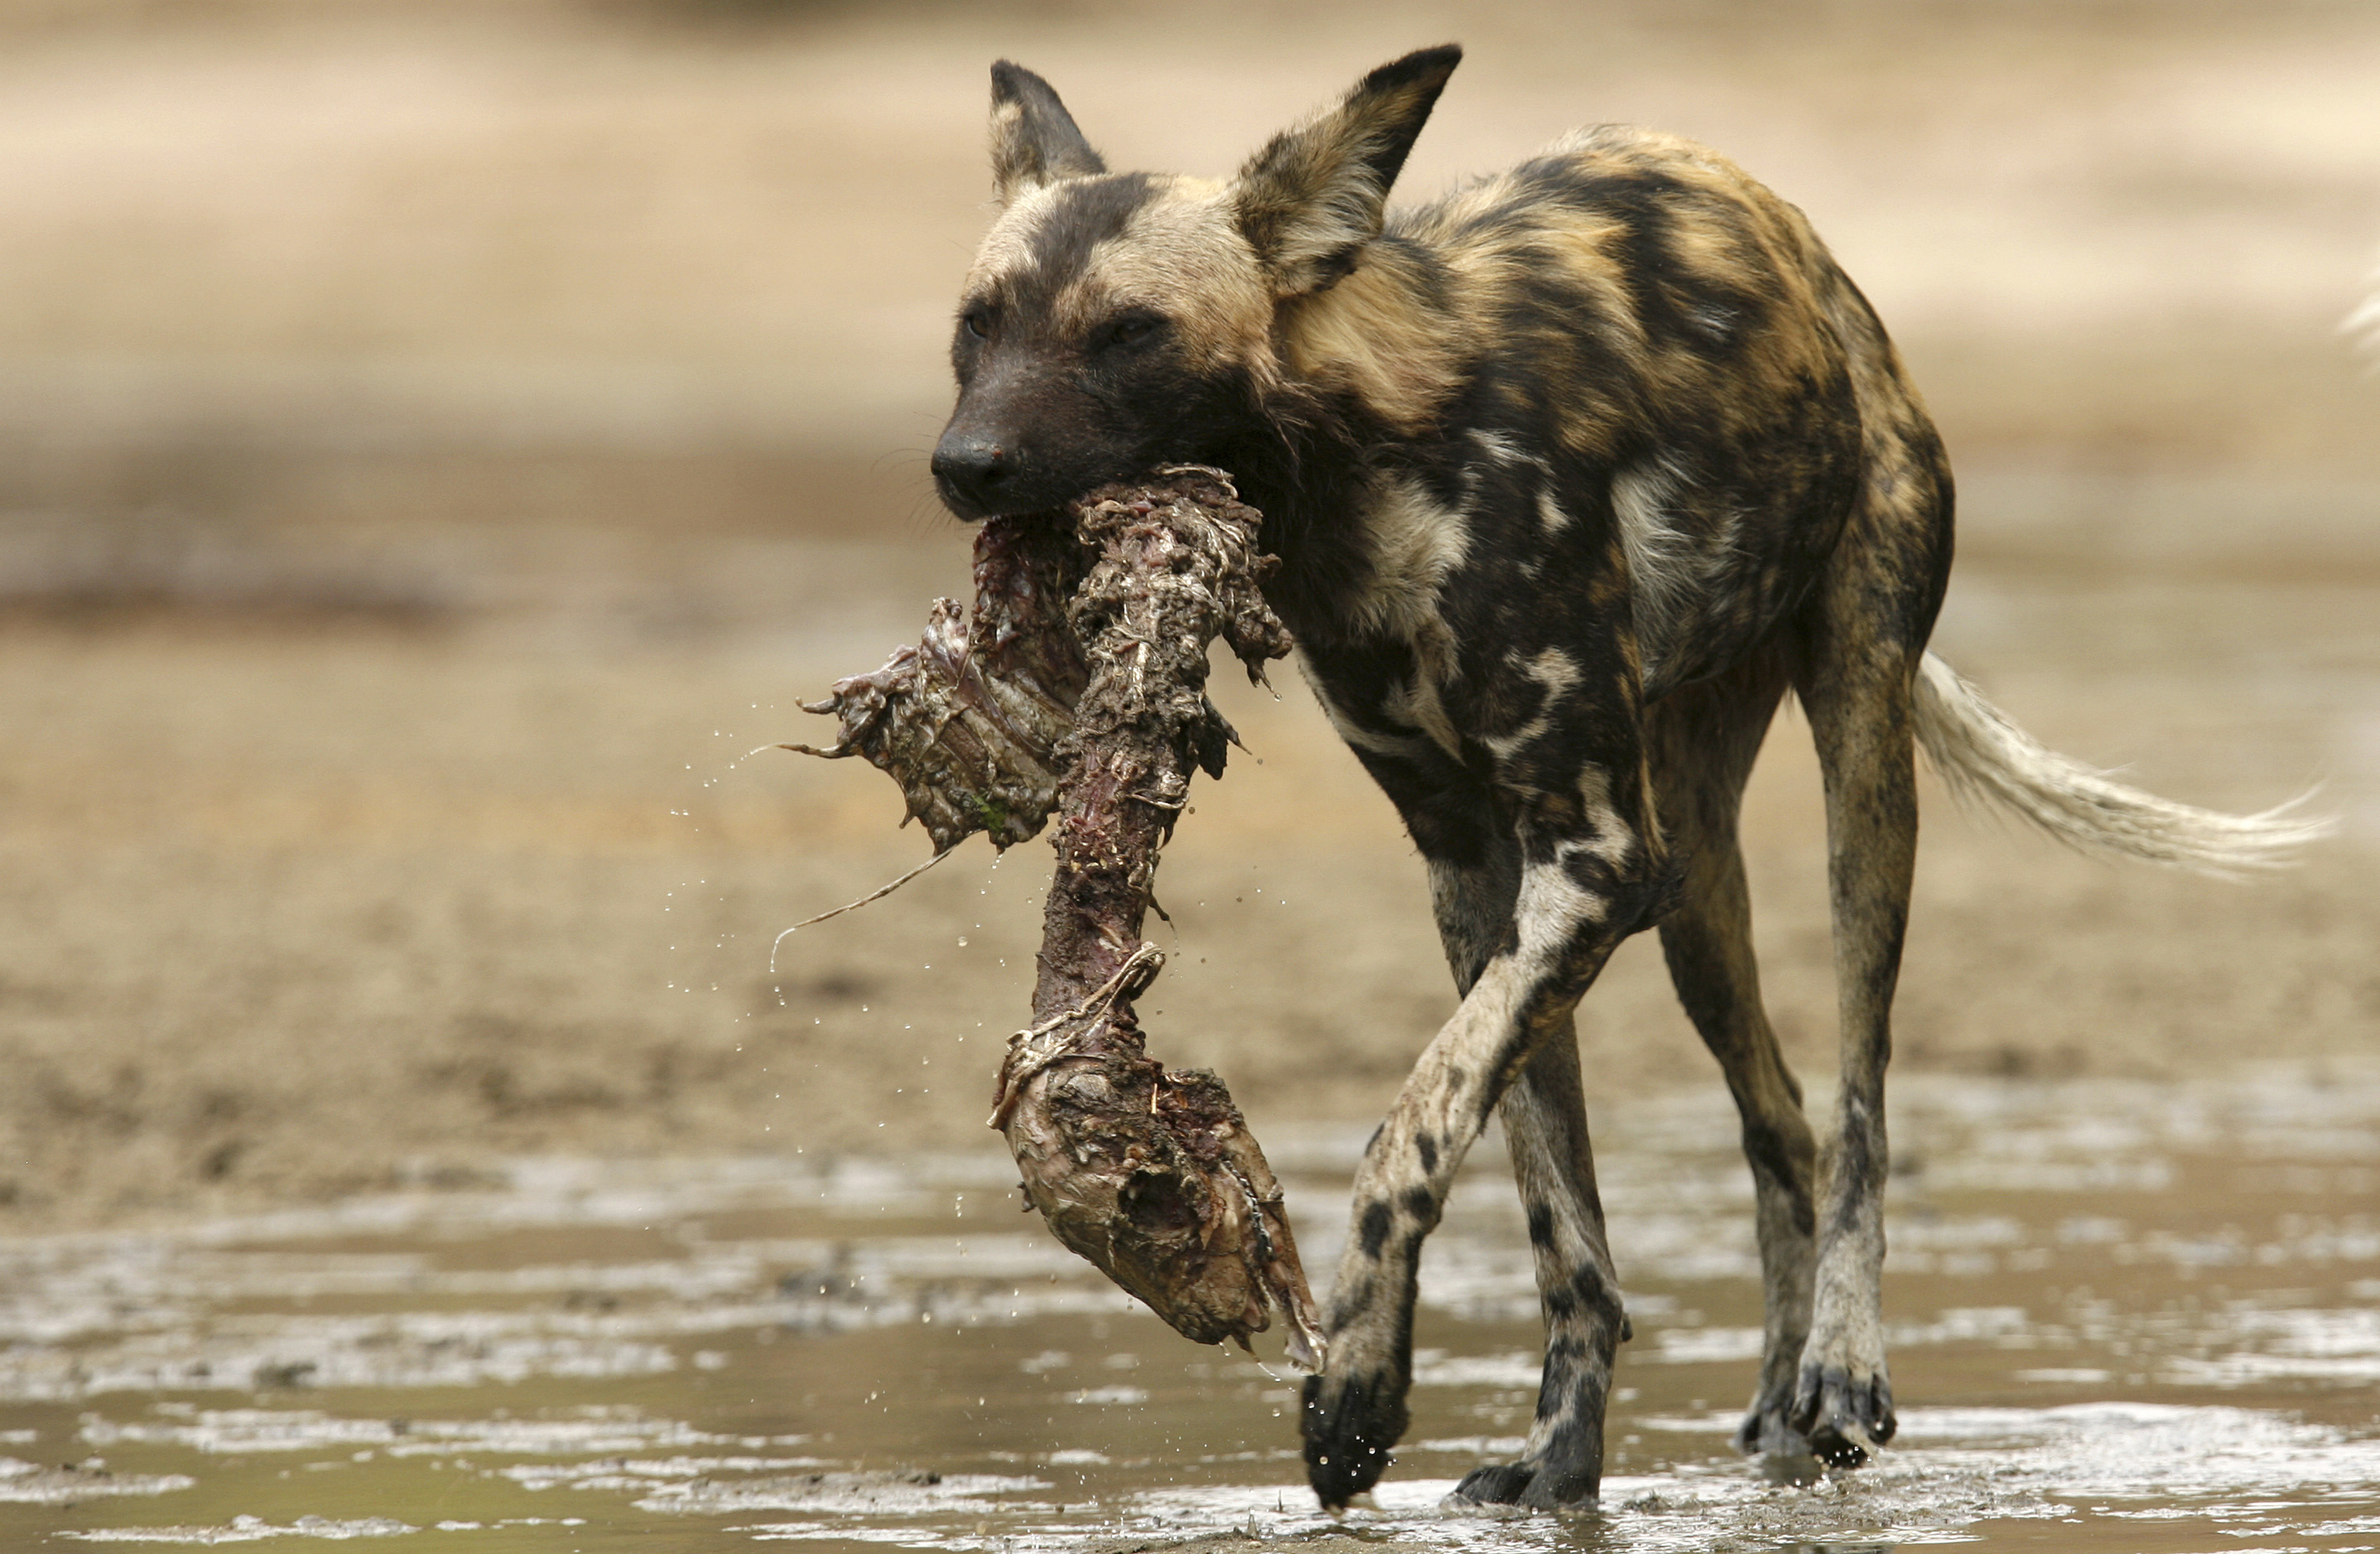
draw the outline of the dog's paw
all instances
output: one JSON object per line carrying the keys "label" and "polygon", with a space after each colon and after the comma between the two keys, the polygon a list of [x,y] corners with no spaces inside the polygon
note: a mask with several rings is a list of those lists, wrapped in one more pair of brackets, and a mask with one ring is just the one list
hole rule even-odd
{"label": "dog's paw", "polygon": [[1408,1426],[1404,1382],[1385,1372],[1312,1375],[1305,1380],[1301,1419],[1305,1459],[1310,1484],[1324,1509],[1339,1510],[1377,1484],[1390,1462],[1390,1450]]}
{"label": "dog's paw", "polygon": [[1533,1457],[1517,1462],[1482,1465],[1467,1474],[1450,1497],[1453,1505],[1514,1506],[1538,1510],[1570,1509],[1594,1504],[1599,1485],[1600,1462],[1555,1463]]}
{"label": "dog's paw", "polygon": [[1882,1366],[1856,1368],[1810,1360],[1802,1366],[1789,1425],[1806,1438],[1809,1451],[1830,1468],[1861,1466],[1874,1450],[1890,1439],[1898,1428],[1888,1377]]}

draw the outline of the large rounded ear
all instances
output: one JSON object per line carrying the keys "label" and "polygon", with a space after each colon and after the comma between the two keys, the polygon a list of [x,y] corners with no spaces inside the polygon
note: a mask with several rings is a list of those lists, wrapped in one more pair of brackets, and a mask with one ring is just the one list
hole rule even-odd
{"label": "large rounded ear", "polygon": [[1281,296],[1300,295],[1329,286],[1353,268],[1358,250],[1381,231],[1385,198],[1463,52],[1449,44],[1411,54],[1368,73],[1338,105],[1276,137],[1243,167],[1233,191],[1238,221]]}
{"label": "large rounded ear", "polygon": [[1103,160],[1087,143],[1057,94],[1041,77],[1012,62],[1004,60],[993,64],[990,128],[991,161],[998,198],[1009,204],[1023,193],[1065,178],[1100,174],[1107,170]]}

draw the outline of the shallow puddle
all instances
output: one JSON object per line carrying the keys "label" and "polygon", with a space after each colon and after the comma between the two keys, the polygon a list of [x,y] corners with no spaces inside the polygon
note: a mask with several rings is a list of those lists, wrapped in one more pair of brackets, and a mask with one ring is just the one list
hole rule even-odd
{"label": "shallow puddle", "polygon": [[[1014,1550],[1329,1544],[1487,1549],[1846,1548],[1956,1542],[2135,1553],[2380,1548],[2380,1071],[2342,1078],[2200,1086],[1910,1079],[1899,1084],[1888,1307],[1902,1433],[1879,1462],[1859,1473],[1797,1483],[1735,1456],[1728,1442],[1756,1358],[1759,1315],[1746,1179],[1723,1095],[1682,1095],[1600,1115],[1602,1178],[1637,1336],[1622,1355],[1602,1508],[1572,1518],[1442,1516],[1439,1501],[1471,1465],[1517,1448],[1534,1401],[1536,1322],[1525,1234],[1492,1144],[1469,1171],[1427,1255],[1412,1432],[1374,1502],[1336,1522],[1315,1513],[1294,1450],[1294,1378],[1277,1363],[1186,1345],[1021,1218],[997,1153],[878,1161],[522,1162],[501,1188],[411,1193],[160,1232],[0,1243],[0,1548],[394,1539],[393,1547],[470,1550],[701,1550],[764,1544]],[[1328,1270],[1359,1134],[1274,1140],[1312,1268]]]}

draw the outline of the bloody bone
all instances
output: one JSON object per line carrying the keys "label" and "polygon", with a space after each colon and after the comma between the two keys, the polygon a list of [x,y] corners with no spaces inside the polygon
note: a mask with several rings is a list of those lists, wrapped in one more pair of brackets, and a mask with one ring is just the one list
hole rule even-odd
{"label": "bloody bone", "polygon": [[1256,679],[1291,642],[1257,591],[1267,562],[1254,545],[1258,519],[1217,471],[1176,467],[1142,484],[1105,487],[1071,507],[1072,533],[1056,516],[992,520],[977,543],[975,616],[963,627],[954,603],[938,600],[923,640],[808,710],[839,716],[842,736],[824,756],[861,755],[893,777],[941,852],[979,828],[1003,848],[1036,834],[1054,812],[1057,864],[1046,908],[1031,1025],[1011,1038],[990,1120],[1008,1140],[1029,1198],[1062,1241],[1195,1341],[1245,1340],[1282,1312],[1292,1363],[1318,1370],[1323,1343],[1276,1180],[1220,1078],[1204,1071],[1169,1072],[1147,1053],[1133,1005],[1162,968],[1163,953],[1140,936],[1160,851],[1185,805],[1192,765],[1220,777],[1232,731],[1205,696],[1208,645],[1220,636]]}

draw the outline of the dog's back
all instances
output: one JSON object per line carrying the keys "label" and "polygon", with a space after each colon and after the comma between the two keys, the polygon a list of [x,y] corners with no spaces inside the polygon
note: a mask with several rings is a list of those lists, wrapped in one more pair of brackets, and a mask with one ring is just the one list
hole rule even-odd
{"label": "dog's back", "polygon": [[[1281,318],[1282,361],[1297,382],[1396,435],[1379,459],[1458,498],[1431,504],[1444,550],[1532,559],[1542,587],[1581,586],[1609,567],[1594,550],[1617,536],[1647,699],[1724,669],[1769,630],[1810,582],[1864,490],[1923,494],[1903,516],[1939,527],[1925,538],[1948,566],[1949,471],[1931,425],[1872,312],[1797,211],[1718,154],[1677,136],[1606,125],[1579,132],[1513,167],[1427,205],[1392,210],[1360,266],[1329,288],[1288,304]],[[1413,548],[1408,511],[1376,514],[1378,553]],[[1387,613],[1358,593],[1343,606],[1356,621]],[[1394,565],[1368,569],[1393,581]]]}

